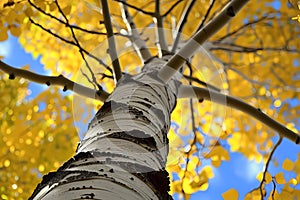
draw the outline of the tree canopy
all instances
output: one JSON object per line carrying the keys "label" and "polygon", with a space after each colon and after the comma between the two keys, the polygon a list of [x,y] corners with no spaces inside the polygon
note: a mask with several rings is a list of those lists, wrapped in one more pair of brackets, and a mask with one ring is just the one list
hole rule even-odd
{"label": "tree canopy", "polygon": [[[139,59],[170,54],[180,48],[184,42],[216,16],[228,2],[224,0],[157,0],[108,0],[112,30],[107,29],[107,17],[102,6],[98,0],[58,0],[29,0],[25,1],[3,0],[0,5],[0,41],[5,41],[12,37],[17,37],[23,48],[35,58],[39,58],[45,69],[50,71],[50,77],[65,77],[95,91],[94,98],[102,88],[109,94],[114,90],[113,67],[108,54],[114,50],[108,46],[107,35],[114,36],[120,65],[123,73],[137,74],[147,60]],[[300,49],[299,3],[294,1],[264,0],[262,1],[250,1],[229,23],[206,42],[203,46],[189,61],[182,70],[182,83],[204,87],[240,98],[298,134],[300,109],[299,101],[300,95],[299,53]],[[300,151],[297,160],[286,159],[278,166],[278,161],[273,155],[282,140],[277,133],[245,113],[207,101],[202,102],[185,99],[178,99],[176,107],[172,114],[172,126],[168,135],[170,146],[167,168],[170,174],[171,184],[171,194],[180,194],[186,199],[196,192],[208,190],[210,181],[214,176],[213,169],[220,167],[225,160],[229,162],[232,152],[239,152],[248,159],[264,163],[265,167],[257,176],[258,188],[249,188],[249,193],[242,197],[234,187],[220,195],[225,199],[258,199],[262,196],[268,199],[289,199],[300,196],[299,184],[300,180]],[[86,124],[95,111],[103,104],[99,99],[89,99],[63,92],[72,88],[64,86],[66,80],[57,81],[57,86],[52,86],[45,77],[37,77],[50,88],[29,99],[29,83],[20,72],[20,77],[0,71],[1,92],[0,119],[0,191],[2,199],[27,199],[30,195],[43,174],[56,169],[73,154],[79,139],[77,133],[81,122]],[[148,48],[150,55],[135,51],[135,40],[138,35]],[[13,66],[34,72],[35,68],[31,66]],[[277,166],[276,173],[269,171],[269,165]],[[178,32],[182,32],[178,46],[175,41]],[[74,86],[74,93],[79,92],[78,87]],[[166,45],[162,41],[159,37],[165,37]],[[77,106],[83,102],[87,107]],[[168,46],[170,51],[164,51]],[[87,112],[87,116],[80,116]]]}

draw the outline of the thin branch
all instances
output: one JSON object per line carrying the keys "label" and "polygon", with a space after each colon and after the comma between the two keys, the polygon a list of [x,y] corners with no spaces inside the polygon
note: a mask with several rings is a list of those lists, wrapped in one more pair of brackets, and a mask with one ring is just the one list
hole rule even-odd
{"label": "thin branch", "polygon": [[68,79],[62,75],[56,76],[47,76],[34,73],[27,70],[16,68],[13,67],[1,61],[0,62],[0,70],[8,74],[10,79],[14,79],[16,76],[24,78],[30,81],[31,81],[42,84],[46,84],[47,86],[54,85],[62,86],[63,87],[63,91],[70,90],[80,95],[90,98],[99,100],[104,102],[108,97],[110,95],[101,88],[100,87],[98,91],[92,89],[76,83]]}
{"label": "thin branch", "polygon": [[160,13],[160,0],[156,0],[154,16],[156,20],[155,22],[157,26],[156,29],[157,29],[158,43],[158,49],[160,53],[161,58],[162,57],[169,54],[168,46],[166,41],[164,29],[163,22],[163,17]]}
{"label": "thin branch", "polygon": [[153,12],[149,12],[145,11],[144,10],[140,8],[130,4],[125,1],[127,0],[115,0],[113,1],[119,2],[133,9],[137,10],[137,11],[142,13],[146,15],[148,15],[154,17],[154,13]]}
{"label": "thin branch", "polygon": [[230,37],[238,32],[243,29],[247,27],[258,23],[266,19],[274,19],[274,17],[268,17],[268,15],[261,17],[260,19],[254,20],[244,24],[238,28],[229,33],[226,33],[226,35],[216,40],[220,42],[221,41],[225,39],[226,38]]}
{"label": "thin branch", "polygon": [[[101,88],[101,87],[97,82],[96,78],[93,71],[90,66],[86,59],[84,54],[82,50],[81,50],[82,48],[77,38],[73,29],[70,25],[69,21],[67,17],[63,12],[63,11],[60,6],[57,0],[54,1],[58,9],[61,14],[66,21],[67,26],[70,28],[72,36],[76,44],[76,45],[79,49],[80,54],[86,65],[91,75],[92,79],[92,81],[89,79],[87,75],[83,73],[83,74],[87,79],[90,83],[96,87]],[[82,70],[81,71],[82,73]]]}
{"label": "thin branch", "polygon": [[250,105],[242,100],[232,96],[226,95],[216,91],[205,88],[195,87],[197,86],[191,86],[183,85],[179,87],[178,98],[195,98],[208,100],[216,103],[234,108],[243,112],[255,118],[269,127],[274,130],[277,131],[280,136],[287,138],[297,144],[300,144],[300,136],[296,133],[290,130],[280,123],[274,120],[260,110]]}
{"label": "thin branch", "polygon": [[[56,21],[74,29],[81,30],[79,31],[85,32],[91,34],[103,35],[107,35],[108,34],[104,32],[100,32],[98,31],[85,29],[81,27],[75,25],[69,24],[68,24],[59,18],[45,11],[33,3],[31,2],[33,1],[28,0],[29,4],[37,10],[43,14],[51,18],[56,20]],[[128,37],[128,36],[118,32],[115,32],[114,35],[118,36],[127,37]]]}
{"label": "thin branch", "polygon": [[[241,77],[242,78],[246,80],[250,83],[252,84],[263,85],[270,84],[266,81],[259,81],[251,79],[240,71],[230,66],[242,67],[243,63],[229,63],[221,62],[225,67],[224,69],[226,73],[226,70],[231,70]],[[279,80],[282,84],[283,85],[272,85],[272,88],[275,89],[280,89],[278,88],[285,90],[289,90],[295,92],[300,92],[300,88],[298,88],[293,85],[289,85],[286,83],[284,83]],[[275,66],[279,65],[278,64],[274,65],[274,63],[272,64]],[[273,72],[270,68],[271,73],[273,73]],[[284,69],[284,67],[281,68]],[[277,76],[279,76],[278,73]]]}
{"label": "thin branch", "polygon": [[200,29],[201,31],[201,29],[204,25],[208,18],[209,13],[210,15],[211,10],[214,5],[214,4],[216,1],[215,0],[211,0],[210,3],[209,7],[206,12],[203,18],[202,19],[201,23],[200,24],[197,29],[197,33]]}
{"label": "thin branch", "polygon": [[263,185],[265,181],[266,175],[266,174],[268,170],[269,165],[274,153],[281,143],[283,138],[281,136],[279,139],[272,150],[270,154],[266,163],[265,168],[264,170],[262,179],[259,186],[261,196],[261,200],[263,200]]}
{"label": "thin branch", "polygon": [[94,55],[89,53],[88,51],[76,45],[76,43],[72,41],[66,39],[55,33],[49,29],[46,28],[41,25],[33,20],[32,18],[28,17],[29,21],[36,26],[40,28],[51,35],[71,45],[73,45],[79,48],[80,48],[80,50],[87,54],[89,56],[94,59],[100,64],[104,66],[106,70],[109,70],[112,74],[112,69],[107,65],[100,59]]}
{"label": "thin branch", "polygon": [[173,9],[178,5],[179,5],[179,3],[183,2],[183,0],[179,0],[177,1],[170,7],[168,11],[166,11],[166,13],[161,16],[164,17],[165,17],[172,12]]}
{"label": "thin branch", "polygon": [[[80,31],[92,34],[102,35],[106,35],[106,33],[96,31],[92,30],[88,30],[78,26],[70,24],[68,24],[59,18],[45,11],[36,5],[30,0],[28,0],[29,4],[37,10],[43,14],[53,19],[54,19],[60,23],[64,24],[65,25],[73,28],[74,29],[80,30]],[[118,35],[122,35],[123,34],[117,33],[114,34]]]}
{"label": "thin branch", "polygon": [[205,41],[213,35],[225,25],[232,18],[236,15],[236,13],[250,0],[233,0],[228,3],[228,5],[221,11],[222,12],[207,24],[199,31],[175,54],[165,65],[159,72],[158,75],[164,82],[167,82],[180,68],[183,64],[187,58],[191,57]]}
{"label": "thin branch", "polygon": [[192,0],[190,4],[186,8],[181,16],[179,23],[179,26],[176,27],[178,27],[176,31],[177,32],[173,46],[171,52],[175,52],[180,40],[182,30],[185,25],[187,21],[188,15],[190,14],[191,10],[192,9],[194,4],[195,4],[196,0]]}
{"label": "thin branch", "polygon": [[248,47],[232,43],[222,43],[214,42],[211,44],[216,45],[211,47],[208,49],[212,51],[214,50],[218,50],[234,52],[243,53],[251,53],[259,51],[273,51],[277,52],[277,51],[281,52],[282,51],[294,53],[300,53],[300,50],[296,49],[292,49],[286,46],[282,47]]}
{"label": "thin branch", "polygon": [[55,33],[50,29],[48,29],[44,27],[40,24],[36,22],[30,17],[28,17],[29,21],[36,26],[40,28],[46,32],[57,38],[66,43],[76,46],[76,43],[70,40],[68,40]]}
{"label": "thin branch", "polygon": [[130,39],[134,45],[136,50],[143,61],[145,61],[151,58],[152,56],[146,45],[145,41],[141,39],[140,35],[137,30],[134,22],[133,19],[128,10],[128,7],[124,4],[122,4],[122,14],[123,20],[125,23],[129,32],[132,36],[131,35]]}
{"label": "thin branch", "polygon": [[272,196],[272,200],[275,200],[275,196],[274,198],[276,189],[276,184],[274,180],[272,180],[273,186],[274,187],[271,195]]}
{"label": "thin branch", "polygon": [[185,75],[183,75],[183,77],[190,81],[197,83],[203,86],[208,88],[209,89],[215,90],[216,91],[220,92],[222,91],[218,88],[204,81],[200,80],[197,78]]}
{"label": "thin branch", "polygon": [[104,24],[106,28],[107,32],[107,36],[109,47],[109,54],[112,61],[113,68],[113,72],[115,83],[116,83],[120,80],[122,76],[122,72],[121,69],[117,52],[116,47],[116,45],[114,37],[113,29],[110,16],[110,13],[107,0],[101,0],[102,9],[104,20]]}
{"label": "thin branch", "polygon": [[252,84],[262,85],[266,85],[269,83],[265,82],[262,82],[248,78],[250,77],[246,75],[237,69],[234,68],[229,65],[225,65],[226,69],[233,71],[235,73],[241,77],[242,79],[247,81],[248,82]]}
{"label": "thin branch", "polygon": [[98,72],[100,73],[96,73],[100,75],[101,75],[101,80],[106,79],[104,78],[112,79],[113,81],[113,76],[112,75],[108,75],[104,73]]}
{"label": "thin branch", "polygon": [[216,5],[219,5],[219,8],[214,11],[208,18],[206,21],[211,21],[224,7],[231,1],[233,0],[226,0],[226,1]]}
{"label": "thin branch", "polygon": [[[140,6],[139,9],[145,9],[150,6],[150,5],[154,3],[154,1],[150,1],[146,3],[145,4]],[[138,14],[139,13],[141,12],[137,10],[134,10],[136,11],[132,14],[132,18],[135,18]],[[149,27],[147,26],[149,25],[145,26],[145,27]],[[153,17],[152,14],[151,17]],[[127,0],[122,0],[125,1]]]}

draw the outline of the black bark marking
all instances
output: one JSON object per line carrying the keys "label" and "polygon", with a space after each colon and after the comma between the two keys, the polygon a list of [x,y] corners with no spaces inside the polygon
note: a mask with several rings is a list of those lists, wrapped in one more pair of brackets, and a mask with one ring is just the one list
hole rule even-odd
{"label": "black bark marking", "polygon": [[81,199],[94,199],[95,195],[94,193],[89,193],[91,194],[83,194],[81,195]]}
{"label": "black bark marking", "polygon": [[101,95],[101,91],[98,90],[96,93],[99,97]]}
{"label": "black bark marking", "polygon": [[233,17],[235,16],[235,14],[234,10],[232,6],[231,6],[227,9],[226,13],[228,16]]}
{"label": "black bark marking", "polygon": [[[96,176],[98,176],[98,173],[94,172],[82,171],[59,171],[59,170],[56,172],[51,172],[44,176],[43,177],[42,182],[38,184],[34,191],[29,199],[30,200],[34,199],[34,198],[40,191],[40,190],[48,185],[51,185],[58,182],[63,179],[67,176],[71,174],[77,174],[73,176],[69,176],[66,180],[68,181],[66,182],[71,182],[75,180],[80,180]],[[79,187],[73,188],[75,187],[68,189],[70,190],[80,190],[80,188]]]}
{"label": "black bark marking", "polygon": [[12,73],[10,74],[9,75],[9,79],[11,80],[15,79],[15,75]]}
{"label": "black bark marking", "polygon": [[298,144],[299,144],[300,140],[300,136],[298,136],[295,143]]}
{"label": "black bark marking", "polygon": [[66,84],[63,88],[63,92],[66,92],[67,91],[67,87]]}
{"label": "black bark marking", "polygon": [[170,183],[169,176],[168,178],[168,173],[164,168],[163,170],[157,171],[151,171],[144,173],[139,173],[133,174],[136,176],[144,182],[149,184],[149,186],[155,189],[156,194],[158,194],[159,198],[160,199],[169,200],[173,199],[168,193],[168,192],[170,189],[169,185]]}
{"label": "black bark marking", "polygon": [[157,149],[157,145],[153,137],[139,130],[131,130],[133,131],[121,132],[116,132],[111,134],[106,137],[109,138],[115,138],[129,141],[138,144],[147,149],[152,151],[156,151]]}
{"label": "black bark marking", "polygon": [[50,86],[51,82],[50,84],[50,81],[46,81],[46,85],[49,86]]}

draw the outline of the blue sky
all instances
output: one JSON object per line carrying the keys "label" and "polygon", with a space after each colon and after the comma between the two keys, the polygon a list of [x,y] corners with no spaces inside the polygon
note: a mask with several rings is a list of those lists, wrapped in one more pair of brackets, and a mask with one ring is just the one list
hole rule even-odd
{"label": "blue sky", "polygon": [[[210,186],[206,192],[199,192],[196,194],[192,195],[191,200],[201,199],[202,200],[222,200],[221,194],[232,187],[238,190],[240,195],[240,199],[249,191],[259,185],[259,182],[255,178],[257,173],[263,170],[263,163],[257,163],[254,161],[250,161],[245,158],[239,153],[232,153],[230,162],[223,162],[220,168],[214,169],[214,178],[210,182]],[[43,65],[39,61],[39,59],[33,59],[31,55],[25,52],[19,44],[16,38],[10,36],[8,41],[0,43],[0,55],[5,56],[4,62],[16,67],[20,67],[28,64],[30,65],[30,69],[38,73],[47,74],[47,71],[43,70]],[[280,167],[285,157],[295,161],[300,150],[300,147],[295,145],[291,141],[284,140],[283,142],[276,152],[274,156],[277,157]],[[31,83],[29,89],[32,91],[28,98],[33,98],[40,92],[46,89],[47,87],[39,84]],[[269,170],[273,176],[278,172],[279,168],[274,167],[274,165],[271,165]],[[299,101],[294,99],[292,104],[299,104]],[[291,173],[287,173],[286,178],[293,176]],[[297,127],[298,131],[299,127]]]}

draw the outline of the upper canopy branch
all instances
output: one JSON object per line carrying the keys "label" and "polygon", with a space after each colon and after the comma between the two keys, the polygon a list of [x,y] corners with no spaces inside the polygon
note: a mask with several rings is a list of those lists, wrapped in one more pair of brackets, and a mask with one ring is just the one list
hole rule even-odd
{"label": "upper canopy branch", "polygon": [[[70,25],[69,27],[71,31],[72,36],[75,42],[76,46],[78,46],[80,54],[86,65],[86,66],[90,73],[92,78],[92,80],[89,79],[85,73],[84,76],[86,76],[88,81],[92,84],[93,84],[96,89],[97,86],[100,90],[101,86],[97,83],[97,80],[91,67],[87,61],[83,52],[81,49],[82,49],[81,45],[78,39],[77,38],[75,33],[72,27]],[[69,19],[67,17],[64,13],[57,0],[54,1],[59,11],[65,20],[68,27],[69,23]]]}
{"label": "upper canopy branch", "polygon": [[113,29],[110,17],[110,13],[107,0],[101,0],[102,9],[104,20],[104,24],[107,32],[107,36],[109,47],[109,54],[112,62],[113,68],[113,73],[115,82],[117,83],[118,81],[122,76],[122,72],[120,66],[119,60],[116,48],[116,45],[114,37]]}
{"label": "upper canopy branch", "polygon": [[259,108],[256,108],[238,98],[231,96],[223,94],[217,91],[206,89],[208,88],[202,88],[194,86],[186,85],[182,85],[179,89],[178,98],[195,98],[208,100],[216,103],[234,108],[243,112],[255,118],[277,132],[281,136],[289,139],[297,144],[300,144],[300,136],[280,123],[271,118],[260,110]]}
{"label": "upper canopy branch", "polygon": [[[64,21],[61,19],[55,16],[48,12],[47,12],[33,3],[31,0],[28,0],[28,3],[34,8],[41,13],[55,20],[60,23],[65,24],[65,25],[81,31],[84,32],[91,34],[104,35],[106,35],[106,33],[97,31],[95,30],[89,30],[73,24],[69,24]],[[116,35],[120,35],[124,36],[120,33],[115,33]]]}
{"label": "upper canopy branch", "polygon": [[205,41],[209,38],[224,26],[230,19],[236,15],[236,13],[250,0],[231,0],[228,4],[216,17],[207,24],[199,31],[180,49],[165,65],[160,71],[158,75],[164,82],[167,82],[181,67],[185,60],[191,57]]}
{"label": "upper canopy branch", "polygon": [[125,4],[121,4],[122,6],[122,16],[125,23],[127,27],[127,29],[132,36],[130,37],[129,37],[132,42],[134,45],[136,50],[140,56],[143,61],[145,61],[151,58],[152,56],[147,46],[146,47],[146,42],[143,40],[142,39],[137,29],[132,17],[129,12],[128,9],[128,8]]}
{"label": "upper canopy branch", "polygon": [[78,47],[80,51],[84,52],[85,54],[89,56],[95,60],[107,70],[112,73],[112,69],[107,65],[100,59],[96,56],[92,54],[80,46],[77,45],[74,41],[66,39],[58,34],[54,32],[50,29],[46,28],[42,25],[33,20],[32,18],[28,17],[29,21],[36,26],[40,28],[44,31],[55,37],[68,44]]}
{"label": "upper canopy branch", "polygon": [[100,89],[97,91],[74,82],[70,80],[62,75],[56,76],[47,76],[34,73],[27,70],[16,68],[13,67],[1,61],[0,62],[0,70],[8,74],[10,79],[14,79],[17,76],[21,77],[26,79],[37,83],[46,84],[47,86],[54,85],[58,85],[63,87],[63,91],[71,90],[80,95],[90,98],[96,99],[101,101],[105,101],[109,95],[109,94],[102,89]]}

